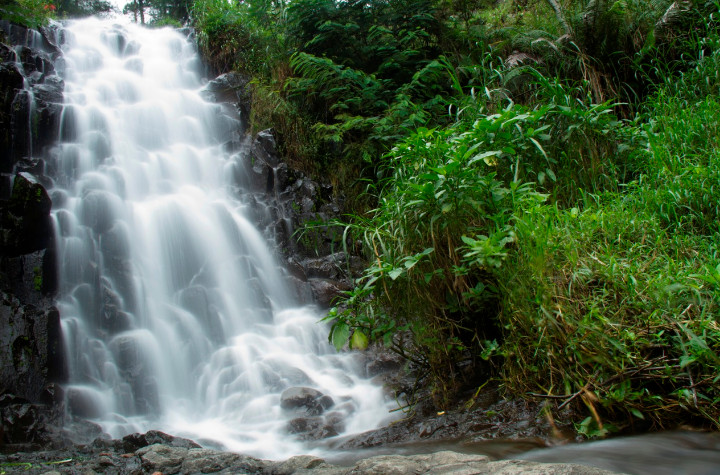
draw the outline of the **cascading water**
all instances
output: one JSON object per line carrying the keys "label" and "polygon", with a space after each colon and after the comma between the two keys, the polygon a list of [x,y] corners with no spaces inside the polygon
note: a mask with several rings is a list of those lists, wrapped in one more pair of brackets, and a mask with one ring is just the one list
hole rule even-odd
{"label": "cascading water", "polygon": [[335,404],[320,423],[334,423],[348,433],[370,429],[385,421],[392,402],[385,401],[381,389],[358,377],[351,355],[337,354],[326,341],[326,330],[317,324],[320,317],[311,307],[299,307],[289,295],[282,273],[262,236],[244,216],[243,205],[233,197],[232,166],[237,157],[224,151],[223,143],[240,127],[236,120],[223,113],[222,107],[201,100],[200,62],[192,43],[172,29],[147,30],[131,24],[121,26],[96,19],[68,22],[64,31],[65,106],[61,120],[61,140],[54,154],[56,188],[53,193],[60,273],[60,307],[71,376],[66,392],[69,412],[97,422],[113,437],[151,429],[220,442],[228,449],[262,457],[277,458],[308,451],[286,433],[290,416],[280,408],[281,392],[292,387],[311,387],[330,397]]}

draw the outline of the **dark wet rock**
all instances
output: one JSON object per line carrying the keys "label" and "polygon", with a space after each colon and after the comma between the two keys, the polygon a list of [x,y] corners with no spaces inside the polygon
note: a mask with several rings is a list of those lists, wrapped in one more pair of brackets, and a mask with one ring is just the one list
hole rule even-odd
{"label": "dark wet rock", "polygon": [[97,326],[112,335],[128,330],[132,327],[132,316],[126,312],[122,310],[122,302],[120,297],[112,288],[109,282],[103,279],[102,288],[102,311],[98,313],[100,319]]}
{"label": "dark wet rock", "polygon": [[355,256],[349,256],[344,252],[336,252],[326,256],[320,257],[315,257],[304,259],[300,264],[306,273],[307,277],[340,280],[345,279],[349,272],[356,272],[362,270],[362,262]]}
{"label": "dark wet rock", "polygon": [[[678,432],[617,439],[545,449],[520,454],[513,452],[502,460],[495,460],[470,446],[453,442],[455,449],[447,449],[447,445],[429,444],[422,446],[387,447],[384,454],[355,454],[341,466],[332,464],[321,458],[309,455],[295,456],[283,461],[269,461],[235,453],[204,448],[179,446],[167,442],[148,445],[137,449],[106,438],[100,439],[91,444],[70,446],[59,450],[16,451],[0,455],[1,468],[18,467],[24,473],[34,474],[61,473],[107,473],[135,475],[160,472],[166,475],[212,473],[225,474],[302,475],[416,474],[435,475],[445,474],[564,475],[607,475],[625,473],[644,475],[667,475],[680,473],[715,474],[720,456],[720,435],[711,433]],[[162,440],[173,437],[160,432]]]}
{"label": "dark wet rock", "polygon": [[0,425],[2,436],[0,443],[19,444],[48,444],[50,439],[47,426],[53,419],[57,419],[57,415],[52,412],[47,405],[33,404],[26,400],[9,394],[0,396]]}
{"label": "dark wet rock", "polygon": [[160,472],[164,474],[174,474],[179,473],[184,460],[187,456],[189,448],[175,447],[157,444],[140,449],[135,453],[141,460],[143,470],[147,473]]}
{"label": "dark wet rock", "polygon": [[380,346],[374,345],[370,351],[366,353],[367,360],[365,364],[365,368],[366,376],[370,378],[390,373],[394,374],[402,371],[407,364],[407,360],[398,354]]}
{"label": "dark wet rock", "polygon": [[157,444],[188,449],[193,448],[201,448],[201,445],[189,439],[178,437],[156,430],[151,430],[144,434],[137,433],[128,435],[122,438],[122,449],[126,452],[134,452],[144,447]]}
{"label": "dark wet rock", "polygon": [[[411,415],[386,427],[348,438],[340,444],[339,448],[347,450],[360,448],[377,447],[400,443],[451,440],[464,440],[471,443],[502,439],[549,441],[554,438],[554,429],[542,415],[541,406],[522,401],[499,400],[498,390],[488,386],[482,395],[468,401],[468,407],[460,410],[437,413],[428,398],[414,405]],[[561,425],[563,421],[556,421],[556,425]]]}
{"label": "dark wet rock", "polygon": [[281,408],[289,412],[301,415],[316,416],[322,414],[335,404],[332,398],[315,389],[307,387],[292,387],[283,391],[280,402]]}
{"label": "dark wet rock", "polygon": [[249,88],[250,82],[250,78],[241,74],[234,72],[229,73],[223,74],[208,82],[201,92],[201,95],[207,100],[213,102],[219,102],[236,103],[250,100],[250,92]]}
{"label": "dark wet rock", "polygon": [[35,102],[31,123],[33,127],[32,136],[32,144],[34,153],[42,153],[48,147],[54,144],[58,138],[60,121],[63,108],[63,93],[64,85],[61,79],[56,76],[51,76],[46,78],[44,83],[33,86],[33,91]]}
{"label": "dark wet rock", "polygon": [[73,387],[66,390],[66,405],[67,409],[71,415],[87,419],[97,418],[103,415],[103,407],[101,401],[98,400],[95,393],[85,390],[85,388]]}
{"label": "dark wet rock", "polygon": [[287,460],[270,466],[265,472],[269,475],[291,475],[300,470],[307,470],[325,467],[331,467],[325,461],[324,459],[314,456],[308,455],[301,455],[299,456],[292,457]]}
{"label": "dark wet rock", "polygon": [[52,60],[48,54],[42,51],[33,49],[26,46],[21,46],[16,49],[19,61],[26,76],[32,77],[32,73],[36,72],[41,74],[35,76],[40,79],[45,75],[55,74],[54,66]]}
{"label": "dark wet rock", "polygon": [[289,434],[295,434],[299,440],[319,440],[339,435],[337,426],[332,424],[333,420],[329,420],[324,417],[314,416],[316,417],[300,417],[293,419],[288,422],[287,430]]}
{"label": "dark wet rock", "polygon": [[0,206],[0,255],[13,257],[47,248],[53,235],[52,223],[50,217],[51,200],[44,188],[29,175],[25,174],[19,174],[15,176],[11,198]]}
{"label": "dark wet rock", "polygon": [[344,248],[342,240],[343,230],[341,226],[321,224],[339,217],[342,210],[341,202],[335,197],[331,186],[318,183],[283,162],[277,152],[276,142],[272,130],[264,130],[256,135],[251,143],[249,153],[238,154],[238,182],[248,191],[255,194],[248,199],[256,222],[269,238],[274,240],[287,262],[289,284],[298,301],[315,303],[322,307],[329,307],[342,293],[352,287],[352,275],[362,270],[361,259],[336,250]]}
{"label": "dark wet rock", "polygon": [[201,92],[201,96],[207,101],[226,104],[232,107],[230,114],[232,116],[238,116],[241,120],[239,134],[241,136],[245,135],[249,122],[251,107],[251,97],[250,78],[241,74],[234,72],[230,72],[219,76],[209,82]]}
{"label": "dark wet rock", "polygon": [[64,354],[61,342],[60,317],[56,309],[50,306],[42,307],[21,304],[17,298],[2,292],[0,304],[0,377],[4,390],[17,395],[31,402],[44,402],[46,387],[52,383],[63,379],[65,374]]}
{"label": "dark wet rock", "polygon": [[11,104],[10,127],[12,140],[9,152],[9,158],[12,164],[23,158],[31,155],[31,131],[27,129],[31,117],[32,103],[32,99],[29,91],[23,89],[16,92]]}
{"label": "dark wet rock", "polygon": [[[102,253],[105,267],[114,284],[108,286],[116,289],[122,298],[124,304],[124,308],[131,312],[135,310],[136,306],[136,298],[133,277],[133,265],[131,260],[129,240],[130,240],[127,229],[124,225],[116,221],[112,226],[100,235],[100,249]],[[121,325],[114,325],[115,331],[119,331]],[[99,206],[96,210],[99,214],[104,207]],[[99,226],[105,226],[105,224],[99,224]],[[100,216],[100,220],[105,219]],[[121,315],[120,318],[126,318]],[[118,308],[122,307],[118,304]],[[87,210],[90,208],[83,208]]]}
{"label": "dark wet rock", "polygon": [[611,473],[603,470],[590,467],[563,465],[551,466],[513,461],[500,461],[494,462],[484,455],[463,454],[449,451],[441,451],[431,454],[406,456],[388,455],[372,457],[358,462],[349,473],[354,473],[386,475],[427,474],[484,474],[507,475],[518,474],[571,475],[599,475]]}
{"label": "dark wet rock", "polygon": [[207,297],[207,292],[205,288],[200,286],[192,286],[180,292],[179,298],[181,306],[193,314],[203,326],[207,335],[213,342],[220,343],[224,341],[224,334],[222,324],[218,313],[211,305]]}
{"label": "dark wet rock", "polygon": [[252,140],[250,147],[250,153],[241,155],[241,161],[240,165],[243,172],[238,177],[249,192],[264,194],[272,198],[278,189],[277,179],[276,174],[279,167],[286,167],[286,165],[281,163],[277,154],[275,140],[271,131],[267,130],[258,133],[256,137]]}
{"label": "dark wet rock", "polygon": [[8,173],[12,171],[13,161],[13,134],[14,130],[13,123],[14,116],[13,111],[13,104],[18,91],[23,88],[23,77],[15,64],[0,64],[0,172]]}
{"label": "dark wet rock", "polygon": [[60,140],[67,142],[77,141],[78,137],[78,133],[77,120],[75,108],[72,104],[64,105],[60,118]]}
{"label": "dark wet rock", "polygon": [[218,452],[213,450],[203,449],[194,449],[188,451],[187,456],[181,467],[181,473],[191,474],[198,473],[263,473],[266,462],[247,456],[225,452]]}
{"label": "dark wet rock", "polygon": [[54,39],[57,28],[57,24],[52,24],[47,26],[43,26],[36,30],[4,20],[0,20],[0,28],[7,36],[8,44],[27,46],[49,54],[59,54],[60,51]]}
{"label": "dark wet rock", "polygon": [[126,400],[134,401],[134,412],[140,414],[148,414],[157,413],[159,406],[159,400],[157,384],[148,366],[149,358],[143,354],[143,349],[135,337],[121,335],[114,338],[110,343],[109,347],[113,354],[119,370],[124,380],[128,382],[133,394],[128,396]]}
{"label": "dark wet rock", "polygon": [[[13,257],[0,257],[0,286],[19,300],[21,305],[28,305],[47,310],[52,305],[48,298],[54,295],[57,289],[57,278],[55,253],[52,240],[48,248]],[[29,313],[34,313],[34,310],[30,309]]]}
{"label": "dark wet rock", "polygon": [[313,278],[308,280],[311,290],[314,302],[319,306],[323,308],[330,308],[348,291],[352,288],[351,283],[344,281],[336,281],[327,279]]}
{"label": "dark wet rock", "polygon": [[116,211],[118,208],[118,197],[109,192],[104,190],[91,190],[83,195],[80,211],[80,218],[82,223],[91,228],[97,233],[100,234],[110,230],[114,223],[116,218]]}
{"label": "dark wet rock", "polygon": [[267,167],[271,169],[276,169],[282,162],[278,156],[276,148],[276,143],[273,132],[268,129],[259,132],[255,137],[252,143],[251,150],[251,154],[254,159],[261,162],[263,166]]}
{"label": "dark wet rock", "polygon": [[147,473],[160,472],[166,475],[181,473],[185,474],[202,473],[237,473],[258,474],[263,472],[268,463],[252,457],[231,453],[199,448],[190,449],[157,444],[138,450],[135,454],[140,458],[143,470]]}

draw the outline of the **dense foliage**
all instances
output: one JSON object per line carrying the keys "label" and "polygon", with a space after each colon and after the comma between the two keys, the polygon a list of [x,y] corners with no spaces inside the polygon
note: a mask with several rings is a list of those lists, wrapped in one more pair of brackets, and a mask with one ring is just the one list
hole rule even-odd
{"label": "dense foliage", "polygon": [[36,28],[44,24],[52,17],[56,10],[56,6],[51,2],[44,0],[0,0],[0,18],[19,24],[31,27]]}
{"label": "dense foliage", "polygon": [[407,357],[416,367],[438,406],[449,408],[464,389],[481,386],[488,378],[496,378],[508,394],[545,401],[550,416],[567,405],[584,415],[575,421],[579,432],[592,437],[632,427],[667,427],[682,422],[720,427],[720,232],[720,153],[718,4],[710,1],[571,0],[523,1],[380,0],[368,1],[300,0],[289,3],[265,0],[228,4],[221,0],[195,0],[193,14],[202,48],[218,70],[238,69],[254,76],[253,128],[274,126],[289,160],[309,172],[328,174],[356,207],[346,221],[348,240],[366,255],[368,266],[352,292],[329,315],[332,342],[357,348],[379,340]]}

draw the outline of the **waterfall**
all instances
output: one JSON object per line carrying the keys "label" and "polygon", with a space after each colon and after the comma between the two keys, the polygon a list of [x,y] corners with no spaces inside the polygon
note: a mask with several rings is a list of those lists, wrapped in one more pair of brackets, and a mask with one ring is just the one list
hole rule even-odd
{"label": "waterfall", "polygon": [[[66,391],[67,409],[72,415],[96,422],[113,437],[153,429],[221,444],[228,449],[266,458],[285,457],[308,450],[287,431],[291,422],[327,427],[330,433],[352,433],[371,429],[386,421],[391,406],[380,388],[359,376],[354,355],[337,353],[327,342],[327,329],[317,323],[321,316],[315,309],[292,300],[282,270],[263,236],[246,217],[244,206],[236,195],[231,165],[240,158],[223,146],[240,127],[238,120],[226,114],[221,106],[201,99],[200,61],[193,43],[173,29],[145,29],[133,24],[118,25],[96,18],[67,22],[63,31],[63,64],[59,70],[65,82],[65,103],[60,122],[60,141],[50,160],[54,172],[53,209],[58,244],[60,308],[70,375]],[[322,409],[304,421],[280,405],[282,391],[305,386],[325,396]]]}

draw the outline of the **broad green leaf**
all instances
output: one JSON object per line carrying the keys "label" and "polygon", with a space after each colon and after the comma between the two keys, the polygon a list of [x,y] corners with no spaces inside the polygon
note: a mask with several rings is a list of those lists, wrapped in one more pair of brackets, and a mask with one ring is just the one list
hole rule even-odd
{"label": "broad green leaf", "polygon": [[344,346],[348,339],[349,335],[349,328],[347,324],[343,323],[338,323],[332,328],[331,339],[332,343],[338,351]]}
{"label": "broad green leaf", "polygon": [[363,350],[367,348],[369,343],[368,337],[360,330],[355,330],[350,340],[350,348],[358,350]]}

